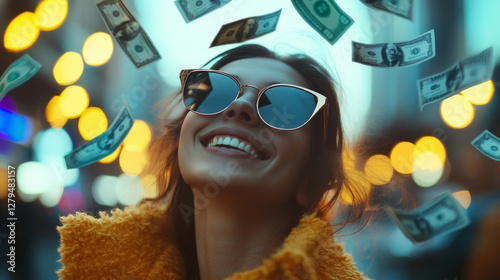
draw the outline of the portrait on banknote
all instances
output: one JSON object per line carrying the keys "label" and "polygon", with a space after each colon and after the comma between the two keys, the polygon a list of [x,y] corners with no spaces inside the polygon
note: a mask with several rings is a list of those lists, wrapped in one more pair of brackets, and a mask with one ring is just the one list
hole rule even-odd
{"label": "portrait on banknote", "polygon": [[392,43],[388,43],[383,46],[381,52],[382,58],[384,62],[385,65],[390,66],[397,66],[403,61],[404,57],[404,56],[403,52],[400,47]]}
{"label": "portrait on banknote", "polygon": [[446,83],[447,89],[453,91],[457,89],[458,89],[464,78],[463,73],[462,65],[459,63],[458,65],[449,72],[446,79]]}
{"label": "portrait on banknote", "polygon": [[258,25],[257,21],[253,18],[248,18],[244,24],[240,26],[236,32],[235,38],[236,38],[238,42],[242,42],[252,38],[257,30]]}

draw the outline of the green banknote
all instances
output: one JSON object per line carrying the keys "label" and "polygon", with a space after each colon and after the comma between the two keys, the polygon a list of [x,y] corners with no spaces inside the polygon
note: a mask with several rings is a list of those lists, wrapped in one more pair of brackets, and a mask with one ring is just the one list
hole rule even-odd
{"label": "green banknote", "polygon": [[41,67],[41,65],[27,54],[24,54],[23,56],[12,63],[5,71],[0,78],[0,101],[8,92],[14,88],[19,86],[24,83],[31,78],[38,72]]}
{"label": "green banknote", "polygon": [[127,101],[121,109],[117,116],[109,128],[105,132],[91,140],[80,146],[64,157],[68,169],[75,168],[79,168],[93,163],[106,157],[114,152],[121,144],[133,126],[134,120]]}
{"label": "green banknote", "polygon": [[304,20],[332,45],[339,39],[354,22],[354,20],[350,17],[332,0],[291,0],[295,8]]}
{"label": "green banknote", "polygon": [[500,138],[497,137],[489,131],[485,130],[470,143],[482,153],[490,158],[500,162]]}

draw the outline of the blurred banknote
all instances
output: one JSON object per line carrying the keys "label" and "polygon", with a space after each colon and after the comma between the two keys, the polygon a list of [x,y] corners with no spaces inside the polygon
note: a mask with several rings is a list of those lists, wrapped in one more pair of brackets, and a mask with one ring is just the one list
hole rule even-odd
{"label": "blurred banknote", "polygon": [[493,70],[493,46],[480,53],[463,59],[450,68],[444,71],[434,75],[418,80],[418,88],[420,105],[420,109],[429,104],[443,100],[463,90],[484,82],[490,80]]}
{"label": "blurred banknote", "polygon": [[84,144],[65,156],[66,165],[68,169],[75,168],[79,168],[93,163],[106,157],[114,152],[121,144],[131,129],[134,122],[128,103],[126,102],[109,128],[105,132]]}
{"label": "blurred banknote", "polygon": [[405,211],[394,209],[389,207],[385,208],[388,215],[398,226],[407,237],[414,242],[422,242],[441,234],[448,233],[463,228],[469,224],[469,219],[465,210],[453,196],[449,191],[439,196],[429,203],[417,209],[409,211]]}
{"label": "blurred banknote", "polygon": [[354,20],[348,15],[332,0],[291,0],[295,8],[304,20],[332,45],[339,39],[354,22]]}
{"label": "blurred banknote", "polygon": [[209,13],[225,5],[232,0],[177,0],[174,2],[186,23],[188,23],[201,17],[204,15]]}
{"label": "blurred banknote", "polygon": [[38,72],[41,67],[41,65],[27,54],[24,54],[23,56],[15,61],[11,64],[9,66],[0,78],[0,101],[5,96],[7,92],[16,87],[24,83],[31,78]]}
{"label": "blurred banknote", "polygon": [[415,65],[431,59],[435,56],[435,43],[434,30],[431,30],[412,40],[403,42],[395,43],[371,44],[364,44],[352,41],[352,60],[366,65],[382,67],[401,67]]}
{"label": "blurred banknote", "polygon": [[142,27],[126,6],[121,0],[103,0],[95,4],[100,12],[100,13],[108,28],[127,55],[132,61],[137,68],[144,66],[161,58],[159,53]]}
{"label": "blurred banknote", "polygon": [[253,39],[275,31],[281,13],[281,9],[277,11],[266,15],[247,18],[223,25],[210,46],[211,47],[227,44],[243,42],[247,40]]}
{"label": "blurred banknote", "polygon": [[386,11],[391,13],[408,19],[413,21],[413,0],[361,0],[361,2],[370,7],[377,9]]}
{"label": "blurred banknote", "polygon": [[487,130],[485,130],[471,142],[472,145],[482,153],[487,156],[497,161],[500,161],[500,138],[497,137]]}

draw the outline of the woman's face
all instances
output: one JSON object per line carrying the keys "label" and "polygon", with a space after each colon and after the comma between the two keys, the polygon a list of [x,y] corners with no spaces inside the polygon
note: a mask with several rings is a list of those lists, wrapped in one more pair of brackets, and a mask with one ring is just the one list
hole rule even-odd
{"label": "woman's face", "polygon": [[[257,89],[244,86],[241,96],[236,100],[223,112],[213,116],[202,116],[192,112],[188,112],[181,129],[179,151],[179,163],[181,173],[186,183],[204,193],[208,198],[223,193],[232,193],[243,194],[250,199],[254,194],[260,199],[273,201],[280,200],[285,201],[294,195],[297,186],[306,183],[306,168],[312,130],[308,124],[295,131],[280,131],[271,128],[261,121],[256,110]],[[277,83],[292,84],[307,87],[307,83],[293,68],[279,61],[266,58],[248,58],[231,62],[219,70],[236,76],[243,85],[247,84],[260,88]],[[215,139],[216,143],[222,139],[223,143],[213,145]]]}

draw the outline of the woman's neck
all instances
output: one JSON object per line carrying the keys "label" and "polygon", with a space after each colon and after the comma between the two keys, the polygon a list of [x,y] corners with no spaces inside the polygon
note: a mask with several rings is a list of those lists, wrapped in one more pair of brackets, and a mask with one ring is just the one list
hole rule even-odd
{"label": "woman's neck", "polygon": [[212,199],[204,208],[196,212],[195,217],[196,247],[201,280],[221,280],[236,272],[253,269],[261,265],[263,260],[271,255],[282,243],[294,225],[293,216],[293,206],[287,205],[275,205],[268,207],[261,205],[250,205],[251,203],[228,201],[223,198]]}

